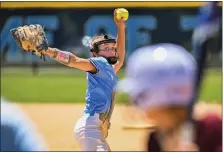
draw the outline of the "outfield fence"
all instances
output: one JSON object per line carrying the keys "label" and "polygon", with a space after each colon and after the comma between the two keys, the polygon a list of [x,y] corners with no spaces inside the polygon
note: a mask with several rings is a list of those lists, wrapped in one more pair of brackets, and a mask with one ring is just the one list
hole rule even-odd
{"label": "outfield fence", "polygon": [[[92,37],[93,35],[104,33],[116,36],[116,28],[113,19],[113,9],[119,7],[124,7],[128,9],[130,13],[129,20],[126,22],[127,26],[126,47],[127,51],[126,56],[127,58],[137,47],[158,43],[167,42],[179,44],[191,51],[191,39],[192,31],[198,23],[196,16],[197,10],[204,2],[96,2],[98,3],[90,2],[0,2],[1,6],[0,13],[5,15],[1,15],[0,25],[1,37],[1,56],[2,66],[26,66],[34,63],[47,66],[59,66],[56,62],[51,59],[47,58],[47,63],[35,56],[31,55],[31,53],[21,52],[10,34],[10,29],[27,24],[40,24],[44,26],[50,46],[69,51],[81,57],[89,57],[90,55],[89,48],[82,44],[82,40],[88,36]],[[211,51],[208,61],[208,65],[212,67],[221,67],[221,57],[222,43],[215,49]],[[222,4],[223,3],[219,3],[220,9]],[[221,36],[218,41],[222,41]]]}

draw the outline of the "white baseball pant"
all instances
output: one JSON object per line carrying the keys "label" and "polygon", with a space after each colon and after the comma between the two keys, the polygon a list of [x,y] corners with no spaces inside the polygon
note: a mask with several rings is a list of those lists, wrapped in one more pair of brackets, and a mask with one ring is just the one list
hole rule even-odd
{"label": "white baseball pant", "polygon": [[92,116],[85,114],[78,120],[75,126],[74,130],[74,134],[77,141],[83,151],[111,151],[109,146],[105,139],[101,128],[102,124],[102,122],[99,118],[99,114],[96,113]]}

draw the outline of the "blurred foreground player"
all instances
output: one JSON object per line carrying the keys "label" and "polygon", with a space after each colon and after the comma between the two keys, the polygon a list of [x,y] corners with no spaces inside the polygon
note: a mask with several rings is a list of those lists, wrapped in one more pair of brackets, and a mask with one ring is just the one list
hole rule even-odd
{"label": "blurred foreground player", "polygon": [[195,30],[193,37],[193,54],[195,55],[195,59],[185,49],[180,46],[171,44],[159,44],[141,48],[132,54],[127,64],[127,78],[121,82],[119,88],[123,91],[128,93],[132,99],[135,105],[145,111],[148,116],[148,118],[153,119],[157,127],[157,130],[151,134],[148,140],[148,145],[147,149],[149,152],[172,151],[189,151],[212,152],[222,152],[222,120],[214,114],[210,114],[201,120],[194,120],[192,117],[192,110],[198,94],[198,91],[204,70],[205,60],[207,54],[209,44],[218,33],[218,22],[215,18],[217,17],[214,11],[217,10],[215,2],[214,2],[204,6],[210,9],[208,14],[203,7],[200,12],[201,21],[199,26]]}
{"label": "blurred foreground player", "polygon": [[195,129],[191,128],[190,124],[186,123],[187,118],[188,106],[193,96],[193,89],[197,66],[194,58],[190,53],[180,46],[172,44],[158,44],[140,48],[131,55],[127,63],[127,70],[126,72],[127,78],[121,81],[119,88],[122,91],[128,93],[135,105],[145,111],[149,119],[152,119],[157,127],[156,131],[152,133],[148,142],[148,152],[171,151],[183,151],[187,150],[194,151],[200,150],[202,152],[220,152],[222,139],[221,138],[221,133],[222,123],[221,119],[214,115],[209,115],[202,120],[195,120]]}
{"label": "blurred foreground player", "polygon": [[1,151],[16,151],[20,152],[29,151],[46,151],[47,149],[45,144],[43,140],[40,136],[35,129],[35,128],[28,118],[25,115],[19,108],[6,101],[5,99],[1,98]]}

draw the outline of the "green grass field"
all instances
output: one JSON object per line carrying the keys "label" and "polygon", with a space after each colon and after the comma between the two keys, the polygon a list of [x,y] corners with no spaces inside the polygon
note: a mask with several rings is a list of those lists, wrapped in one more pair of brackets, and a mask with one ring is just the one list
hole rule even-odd
{"label": "green grass field", "polygon": [[[11,100],[18,102],[64,102],[64,103],[71,102],[85,102],[85,98],[86,82],[85,73],[65,68],[65,70],[57,69],[45,69],[45,71],[42,70],[38,76],[33,76],[30,69],[26,70],[23,69],[13,70],[6,69],[1,71],[1,92],[4,97]],[[221,103],[222,99],[221,94],[222,94],[222,90],[221,86],[222,82],[222,76],[220,70],[212,70],[208,71],[203,83],[201,91],[200,100],[211,103]],[[127,101],[127,96],[118,94],[116,99],[118,103],[122,103]],[[122,70],[119,74],[119,79],[124,77]]]}

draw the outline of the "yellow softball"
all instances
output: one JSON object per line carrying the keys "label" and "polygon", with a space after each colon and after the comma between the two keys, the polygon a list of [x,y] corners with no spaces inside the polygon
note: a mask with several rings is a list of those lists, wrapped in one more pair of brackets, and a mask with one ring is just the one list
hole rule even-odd
{"label": "yellow softball", "polygon": [[116,12],[116,17],[119,21],[122,17],[125,22],[128,18],[129,16],[129,14],[128,10],[124,9],[126,8],[118,8]]}

